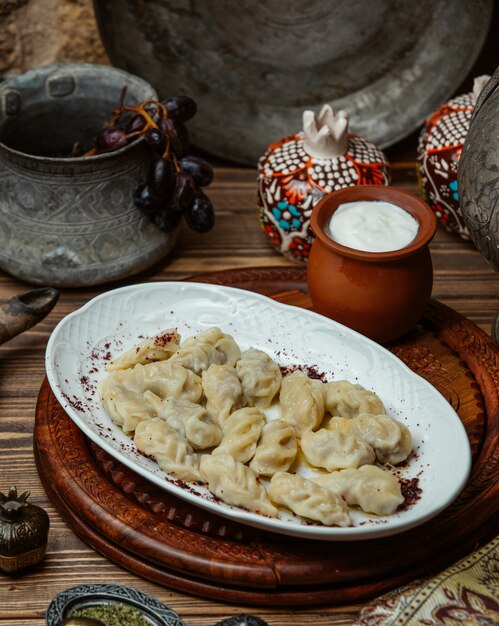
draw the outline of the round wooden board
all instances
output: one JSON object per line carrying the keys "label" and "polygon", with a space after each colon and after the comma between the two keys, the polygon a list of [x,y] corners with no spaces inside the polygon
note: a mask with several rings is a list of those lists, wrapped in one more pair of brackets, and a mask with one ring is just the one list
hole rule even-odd
{"label": "round wooden board", "polygon": [[[126,468],[84,437],[55,399],[46,380],[42,386],[37,404],[34,441],[38,471],[48,494],[71,528],[84,540],[113,561],[143,577],[177,590],[228,602],[272,606],[305,606],[361,601],[419,577],[436,572],[461,557],[496,532],[497,497],[499,490],[499,348],[483,331],[447,307],[432,300],[419,328],[388,347],[413,369],[439,389],[457,411],[467,431],[474,456],[471,478],[458,499],[440,515],[419,527],[395,536],[363,542],[324,543],[282,536],[239,525],[199,509],[167,493]],[[305,271],[299,268],[256,268],[196,276],[193,280],[234,286],[264,293],[288,304],[311,307],[306,290]]]}

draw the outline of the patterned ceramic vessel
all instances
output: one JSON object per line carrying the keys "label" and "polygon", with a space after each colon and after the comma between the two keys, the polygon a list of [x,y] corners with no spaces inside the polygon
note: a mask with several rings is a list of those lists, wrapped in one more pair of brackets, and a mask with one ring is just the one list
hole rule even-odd
{"label": "patterned ceramic vessel", "polygon": [[68,157],[75,140],[90,148],[93,138],[117,106],[123,86],[127,85],[126,104],[135,104],[148,99],[156,99],[156,93],[148,83],[128,73],[111,67],[85,64],[60,64],[34,70],[8,79],[0,87],[0,268],[30,283],[65,287],[88,286],[122,278],[148,268],[167,254],[176,241],[178,228],[169,233],[162,232],[133,206],[133,192],[146,174],[151,155],[142,139],[112,152],[89,157]]}
{"label": "patterned ceramic vessel", "polygon": [[427,119],[421,132],[418,144],[417,168],[422,194],[435,213],[437,218],[447,231],[456,233],[466,240],[470,238],[470,234],[463,219],[459,204],[457,172],[459,160],[478,96],[490,76],[481,76],[475,79],[472,92],[459,96],[447,102],[438,109]]}
{"label": "patterned ceramic vessel", "polygon": [[[458,171],[461,211],[473,242],[493,269],[499,272],[499,180],[498,176],[499,166],[499,67],[480,94],[463,149]],[[495,328],[499,329],[499,317],[495,322]]]}
{"label": "patterned ceramic vessel", "polygon": [[261,227],[274,247],[286,257],[296,261],[306,262],[314,239],[310,226],[310,217],[314,206],[326,194],[345,187],[370,184],[388,185],[390,181],[388,161],[382,151],[369,141],[348,132],[348,116],[345,111],[333,112],[329,105],[325,105],[318,116],[309,110],[303,113],[303,131],[286,137],[269,146],[259,163],[258,188],[258,211]]}

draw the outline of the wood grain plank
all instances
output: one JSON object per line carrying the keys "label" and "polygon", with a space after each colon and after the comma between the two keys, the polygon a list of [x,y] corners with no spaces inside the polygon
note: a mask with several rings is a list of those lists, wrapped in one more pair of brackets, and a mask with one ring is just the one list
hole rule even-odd
{"label": "wood grain plank", "polygon": [[[5,491],[12,483],[32,492],[31,501],[42,506],[48,511],[51,521],[49,551],[42,566],[18,576],[0,576],[0,624],[40,626],[44,624],[43,615],[51,598],[64,589],[83,582],[116,582],[138,588],[157,597],[179,612],[189,626],[210,626],[218,620],[246,609],[192,597],[166,589],[138,578],[106,560],[77,538],[67,527],[46,497],[35,468],[32,449],[32,435],[36,398],[44,376],[44,352],[49,335],[59,320],[95,296],[111,288],[133,283],[180,279],[195,273],[256,266],[295,267],[294,263],[275,252],[260,229],[256,215],[256,170],[251,168],[219,167],[210,194],[217,208],[217,223],[211,234],[199,235],[183,227],[177,246],[171,255],[149,270],[128,279],[107,285],[75,290],[65,289],[54,311],[37,326],[0,347],[0,491]],[[495,313],[499,308],[499,279],[471,243],[467,243],[439,228],[431,246],[434,269],[433,295],[473,321],[488,333]],[[352,605],[333,608],[291,612],[247,609],[264,617],[271,626],[282,626],[286,624],[347,626],[353,621],[361,605]],[[412,147],[393,164],[392,184],[418,194]],[[31,286],[0,271],[0,301],[5,301]]]}

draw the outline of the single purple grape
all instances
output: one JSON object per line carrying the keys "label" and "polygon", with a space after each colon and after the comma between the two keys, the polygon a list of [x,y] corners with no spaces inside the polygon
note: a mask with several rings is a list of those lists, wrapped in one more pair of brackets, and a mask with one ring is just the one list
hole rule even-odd
{"label": "single purple grape", "polygon": [[162,131],[169,142],[170,147],[173,153],[180,159],[188,152],[190,144],[186,127],[181,121],[177,121],[171,118],[162,118],[158,123],[158,128]]}
{"label": "single purple grape", "polygon": [[165,149],[166,145],[166,140],[165,135],[160,129],[152,128],[145,133],[144,138],[147,143],[154,149],[156,153],[162,155]]}
{"label": "single purple grape", "polygon": [[210,200],[202,191],[198,191],[195,195],[193,202],[183,214],[189,227],[194,230],[201,233],[207,232],[213,228],[215,220],[214,208]]}
{"label": "single purple grape", "polygon": [[127,139],[125,131],[120,128],[104,128],[95,139],[95,146],[98,152],[104,152],[116,150],[126,145],[127,143]]}
{"label": "single purple grape", "polygon": [[192,98],[185,96],[178,96],[174,97],[169,97],[161,103],[166,107],[170,117],[180,121],[185,122],[192,118],[197,112],[197,107],[196,103]]}
{"label": "single purple grape", "polygon": [[169,198],[170,198],[175,186],[175,171],[172,161],[161,158],[155,158],[152,162],[148,171],[146,183],[155,197],[156,197],[163,203]]}
{"label": "single purple grape", "polygon": [[170,202],[167,202],[161,206],[157,212],[152,216],[152,220],[159,229],[165,232],[171,232],[177,227],[182,217],[182,213],[174,210]]}
{"label": "single purple grape", "polygon": [[137,115],[132,116],[129,122],[127,129],[127,134],[138,132],[144,129],[145,123],[145,119],[139,114],[135,114]]}
{"label": "single purple grape", "polygon": [[181,171],[177,173],[175,183],[172,200],[174,208],[178,211],[183,211],[189,208],[193,201],[196,191],[196,187],[193,178],[186,172]]}
{"label": "single purple grape", "polygon": [[208,186],[213,180],[214,175],[213,170],[209,164],[205,160],[200,157],[192,155],[188,155],[179,160],[179,165],[182,170],[189,173],[193,178],[196,185],[200,187]]}
{"label": "single purple grape", "polygon": [[134,203],[135,207],[145,214],[150,215],[155,213],[159,209],[160,205],[158,198],[153,195],[149,186],[145,184],[138,186],[135,192],[133,198]]}

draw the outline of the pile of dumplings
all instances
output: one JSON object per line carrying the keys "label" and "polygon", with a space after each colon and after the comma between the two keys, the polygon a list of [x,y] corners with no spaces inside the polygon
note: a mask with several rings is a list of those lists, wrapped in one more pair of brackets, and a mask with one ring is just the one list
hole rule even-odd
{"label": "pile of dumplings", "polygon": [[[283,377],[279,366],[265,351],[254,348],[242,352],[233,337],[213,327],[181,343],[177,330],[169,330],[146,340],[108,365],[108,377],[99,383],[98,392],[104,407],[115,423],[132,436],[139,451],[155,459],[161,469],[183,481],[206,484],[212,493],[223,502],[271,517],[278,517],[280,507],[308,520],[343,527],[351,525],[348,507],[357,507],[370,514],[390,515],[404,502],[398,478],[382,465],[394,465],[405,460],[412,450],[412,437],[406,426],[386,414],[382,401],[376,394],[346,380],[327,382],[309,378],[305,372],[296,370]],[[292,471],[301,457],[316,470],[308,479]],[[279,418],[267,420],[265,412],[277,400],[279,407]]]}

